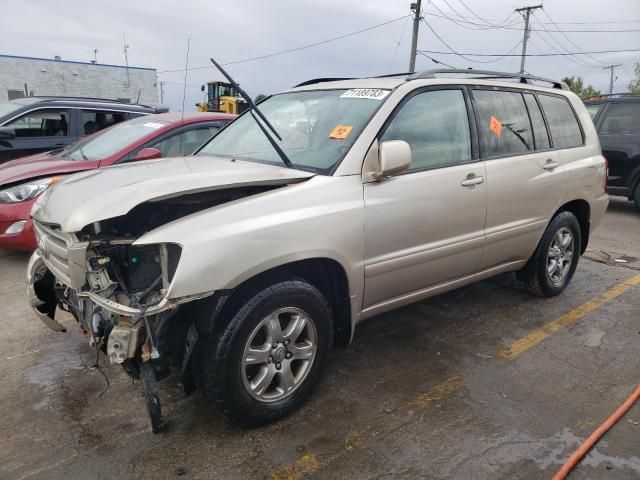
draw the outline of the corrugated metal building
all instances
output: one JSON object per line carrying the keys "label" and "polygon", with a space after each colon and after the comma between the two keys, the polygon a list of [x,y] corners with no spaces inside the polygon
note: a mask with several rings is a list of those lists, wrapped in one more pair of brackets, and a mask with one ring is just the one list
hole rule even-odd
{"label": "corrugated metal building", "polygon": [[4,55],[0,55],[0,102],[27,96],[58,96],[95,97],[136,102],[152,105],[158,105],[157,73],[155,69],[149,68],[123,66],[62,60],[58,57],[50,59]]}

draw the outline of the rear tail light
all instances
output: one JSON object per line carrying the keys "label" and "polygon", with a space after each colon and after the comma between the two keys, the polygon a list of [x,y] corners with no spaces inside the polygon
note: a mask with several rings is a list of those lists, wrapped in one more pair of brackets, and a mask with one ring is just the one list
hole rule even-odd
{"label": "rear tail light", "polygon": [[607,189],[609,171],[608,160],[606,157],[603,157],[605,161],[605,171],[603,183],[603,187],[604,193],[608,193],[608,187]]}

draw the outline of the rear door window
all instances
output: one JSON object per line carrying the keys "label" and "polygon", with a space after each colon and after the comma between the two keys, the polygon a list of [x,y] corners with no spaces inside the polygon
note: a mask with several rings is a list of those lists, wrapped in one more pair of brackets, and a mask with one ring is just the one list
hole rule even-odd
{"label": "rear door window", "polygon": [[640,102],[628,103],[613,103],[608,106],[598,132],[603,135],[630,134],[640,134]]}
{"label": "rear door window", "polygon": [[583,136],[577,119],[567,99],[563,97],[540,94],[538,96],[548,123],[554,148],[557,149],[577,147],[583,145]]}
{"label": "rear door window", "polygon": [[18,138],[62,137],[66,137],[70,135],[70,112],[67,110],[53,109],[44,109],[28,113],[9,123],[7,125],[15,130],[16,136]]}
{"label": "rear door window", "polygon": [[550,143],[547,130],[542,113],[534,95],[530,93],[525,93],[524,96],[525,101],[529,114],[533,130],[535,149],[538,150],[545,150],[550,148]]}
{"label": "rear door window", "polygon": [[103,129],[116,124],[117,123],[127,120],[127,114],[123,112],[102,111],[96,110],[83,110],[82,112],[80,129],[81,135],[89,135]]}
{"label": "rear door window", "polygon": [[515,155],[534,150],[534,141],[528,112],[522,94],[518,92],[489,90],[474,90],[473,94],[478,114],[478,128],[485,157],[498,157]]}

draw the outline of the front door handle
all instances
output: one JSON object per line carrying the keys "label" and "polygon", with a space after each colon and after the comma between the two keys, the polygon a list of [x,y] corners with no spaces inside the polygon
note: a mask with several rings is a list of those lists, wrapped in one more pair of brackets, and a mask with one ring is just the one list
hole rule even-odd
{"label": "front door handle", "polygon": [[461,181],[461,185],[466,187],[480,184],[484,182],[484,177],[480,176],[473,176],[469,175],[466,179]]}
{"label": "front door handle", "polygon": [[550,159],[548,159],[545,163],[542,168],[546,170],[552,170],[559,166],[559,162],[554,161]]}

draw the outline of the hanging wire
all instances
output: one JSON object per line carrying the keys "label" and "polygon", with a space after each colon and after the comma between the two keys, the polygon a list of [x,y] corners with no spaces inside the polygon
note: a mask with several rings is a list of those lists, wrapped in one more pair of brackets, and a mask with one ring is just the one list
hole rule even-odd
{"label": "hanging wire", "polygon": [[[409,15],[403,15],[403,16],[375,25],[353,32],[317,42],[281,51],[255,57],[238,60],[220,64],[224,66],[239,64],[273,57],[285,54],[299,51],[321,45],[366,32],[398,21],[411,16]],[[190,67],[189,71],[215,68],[213,65]],[[157,71],[159,74],[164,73],[172,73],[185,71],[183,69],[174,69],[170,70]]]}
{"label": "hanging wire", "polygon": [[408,22],[410,16],[407,16],[403,25],[403,28],[399,39],[396,45],[396,46],[388,71],[390,73],[392,72],[392,68],[394,63],[401,43],[405,33]]}

